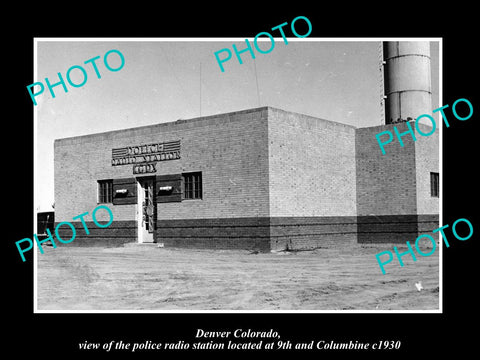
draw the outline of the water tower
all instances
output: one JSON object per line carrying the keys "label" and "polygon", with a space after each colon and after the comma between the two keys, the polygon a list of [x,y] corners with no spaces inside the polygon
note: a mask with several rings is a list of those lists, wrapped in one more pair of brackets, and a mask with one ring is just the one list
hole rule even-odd
{"label": "water tower", "polygon": [[389,41],[383,43],[384,77],[385,111],[385,123],[389,124],[401,121],[415,120],[419,116],[423,114],[431,114],[432,110],[431,89],[431,72],[430,43],[426,41]]}

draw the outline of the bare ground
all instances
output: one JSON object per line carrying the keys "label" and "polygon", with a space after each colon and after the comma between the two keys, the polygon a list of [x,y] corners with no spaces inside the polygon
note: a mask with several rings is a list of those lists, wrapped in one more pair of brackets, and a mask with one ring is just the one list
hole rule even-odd
{"label": "bare ground", "polygon": [[[375,257],[379,251],[392,250],[393,246],[370,247],[358,245],[339,248],[324,248],[311,251],[268,253],[254,253],[247,251],[230,251],[159,248],[151,245],[147,246],[138,245],[117,248],[85,247],[68,247],[46,248],[44,254],[38,253],[37,286],[37,310],[352,310],[439,310],[439,266],[438,251],[428,257],[418,256],[415,263],[410,256],[403,256],[404,267],[400,267],[396,259],[386,266],[386,276],[382,274]],[[421,281],[423,291],[416,290],[415,283]]]}

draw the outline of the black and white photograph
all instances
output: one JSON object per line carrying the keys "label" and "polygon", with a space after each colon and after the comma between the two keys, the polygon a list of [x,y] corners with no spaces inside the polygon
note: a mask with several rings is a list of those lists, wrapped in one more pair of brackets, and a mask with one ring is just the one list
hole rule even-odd
{"label": "black and white photograph", "polygon": [[[49,79],[41,93],[41,82],[31,89],[37,120],[37,188],[37,207],[46,225],[37,231],[43,253],[36,251],[37,310],[87,310],[233,311],[440,310],[440,274],[438,241],[440,190],[440,145],[432,110],[438,108],[441,39],[348,39],[264,38],[224,41],[165,39],[148,40],[44,39],[37,41],[37,79]],[[431,114],[424,124],[413,125],[421,114]],[[430,238],[416,240],[422,233],[431,233]]]}
{"label": "black and white photograph", "polygon": [[37,5],[12,15],[19,32],[8,28],[5,50],[8,102],[4,150],[5,240],[8,271],[4,295],[10,313],[4,350],[23,351],[30,347],[37,356],[137,357],[166,358],[240,355],[266,358],[287,355],[308,358],[398,357],[429,358],[452,352],[462,357],[475,353],[477,334],[467,326],[474,322],[478,245],[476,153],[478,99],[473,12],[465,5],[427,6],[405,2],[334,7],[276,4],[275,8],[234,4],[169,9],[162,4],[154,11],[149,4],[110,4],[110,10],[66,11]]}

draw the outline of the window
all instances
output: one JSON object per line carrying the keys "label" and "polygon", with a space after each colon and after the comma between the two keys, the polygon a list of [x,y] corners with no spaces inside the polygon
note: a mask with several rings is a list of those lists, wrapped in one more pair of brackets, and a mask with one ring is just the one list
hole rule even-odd
{"label": "window", "polygon": [[184,199],[202,199],[202,172],[196,172],[194,173],[186,173],[182,174],[184,187],[183,191],[184,195]]}
{"label": "window", "polygon": [[98,183],[98,203],[112,203],[113,196],[113,180],[99,180]]}
{"label": "window", "polygon": [[431,172],[430,174],[431,196],[434,197],[439,197],[439,173],[437,173]]}

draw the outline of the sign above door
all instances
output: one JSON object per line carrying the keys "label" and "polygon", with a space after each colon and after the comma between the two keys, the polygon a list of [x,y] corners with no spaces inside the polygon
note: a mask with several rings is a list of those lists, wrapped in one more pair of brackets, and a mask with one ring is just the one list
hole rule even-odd
{"label": "sign above door", "polygon": [[[112,166],[135,164],[150,163],[160,161],[180,159],[180,140],[158,143],[157,143],[119,148],[112,149],[112,158],[111,162]],[[156,172],[154,164],[148,164],[149,168],[137,168],[134,166],[133,171],[138,173],[149,172]]]}

